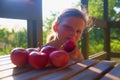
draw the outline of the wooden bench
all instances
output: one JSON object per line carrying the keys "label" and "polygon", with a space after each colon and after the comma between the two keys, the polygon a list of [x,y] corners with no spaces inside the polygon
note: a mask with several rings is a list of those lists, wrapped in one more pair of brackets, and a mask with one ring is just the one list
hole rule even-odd
{"label": "wooden bench", "polygon": [[0,80],[120,80],[120,64],[116,65],[115,66],[115,62],[111,61],[102,61],[92,60],[88,60],[74,59],[69,61],[68,65],[67,65],[64,67],[58,68],[52,67],[48,67],[44,69],[40,70],[37,70],[28,65],[20,68],[15,66],[15,65],[11,63],[10,56],[8,55],[6,56],[1,56],[0,59]]}

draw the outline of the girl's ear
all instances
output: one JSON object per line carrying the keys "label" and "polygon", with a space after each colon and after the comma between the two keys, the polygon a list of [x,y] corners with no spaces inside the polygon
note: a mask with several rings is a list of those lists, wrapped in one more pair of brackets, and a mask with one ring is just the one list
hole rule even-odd
{"label": "girl's ear", "polygon": [[58,28],[57,24],[55,24],[53,25],[53,29],[56,33],[57,32]]}

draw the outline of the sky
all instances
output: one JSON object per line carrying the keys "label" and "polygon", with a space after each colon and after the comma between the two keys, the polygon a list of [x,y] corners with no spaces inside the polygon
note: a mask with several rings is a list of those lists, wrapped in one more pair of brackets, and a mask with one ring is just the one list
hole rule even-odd
{"label": "sky", "polygon": [[62,11],[63,9],[73,7],[76,3],[77,2],[81,1],[79,0],[43,0],[43,17],[48,16],[46,17],[50,16],[50,12],[57,11]]}
{"label": "sky", "polygon": [[[42,4],[43,8],[42,10],[43,10],[42,16],[43,14],[43,19],[50,16],[51,13],[49,12],[58,12],[64,10],[62,9],[73,7],[75,3],[81,1],[79,0],[42,0]],[[20,29],[24,27],[24,28],[28,28],[24,26],[27,26],[27,21],[25,20],[20,20],[12,19],[0,18],[0,28],[7,27],[5,26],[10,27],[7,29],[11,30],[12,28],[15,29],[19,30]],[[15,27],[18,26],[17,28]],[[1,26],[2,25],[4,26]]]}
{"label": "sky", "polygon": [[10,31],[12,31],[13,28],[16,32],[17,31],[24,29],[23,28],[27,29],[26,25],[27,27],[27,21],[25,20],[12,19],[4,18],[0,18],[0,30],[2,28],[6,28]]}

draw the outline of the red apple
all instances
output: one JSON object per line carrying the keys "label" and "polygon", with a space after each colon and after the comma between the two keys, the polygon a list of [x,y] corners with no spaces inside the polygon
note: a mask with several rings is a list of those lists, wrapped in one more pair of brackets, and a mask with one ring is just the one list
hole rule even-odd
{"label": "red apple", "polygon": [[44,53],[49,55],[50,53],[58,49],[54,48],[56,47],[50,46],[49,45],[47,46],[42,47],[40,51]]}
{"label": "red apple", "polygon": [[12,63],[19,67],[26,65],[28,62],[28,55],[29,53],[23,48],[17,47],[19,48],[15,48],[11,51],[10,56]]}
{"label": "red apple", "polygon": [[38,69],[43,69],[46,65],[48,62],[48,58],[47,54],[38,52],[39,51],[32,51],[29,56],[29,63],[33,68]]}
{"label": "red apple", "polygon": [[68,64],[69,60],[69,55],[66,51],[62,50],[56,50],[58,51],[53,51],[49,56],[51,64],[56,67],[62,67]]}
{"label": "red apple", "polygon": [[71,39],[67,40],[63,45],[63,49],[68,52],[70,52],[74,50],[76,46],[75,42]]}
{"label": "red apple", "polygon": [[47,46],[42,47],[40,52],[42,52],[48,55],[48,64],[45,66],[47,67],[51,66],[51,64],[49,60],[49,54],[52,52],[57,50],[55,47],[47,45]]}

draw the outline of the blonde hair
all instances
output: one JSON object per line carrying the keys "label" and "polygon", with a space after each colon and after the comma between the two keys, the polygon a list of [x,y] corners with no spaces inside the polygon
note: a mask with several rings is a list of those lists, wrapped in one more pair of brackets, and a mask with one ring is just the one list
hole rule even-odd
{"label": "blonde hair", "polygon": [[53,33],[49,35],[48,36],[46,42],[48,43],[49,42],[53,40],[54,40],[54,33]]}
{"label": "blonde hair", "polygon": [[75,17],[82,18],[86,24],[87,20],[87,18],[85,14],[79,9],[75,8],[69,8],[64,10],[63,9],[63,13],[62,11],[58,16],[55,21],[56,24],[60,24],[63,20],[64,18],[71,17]]}

